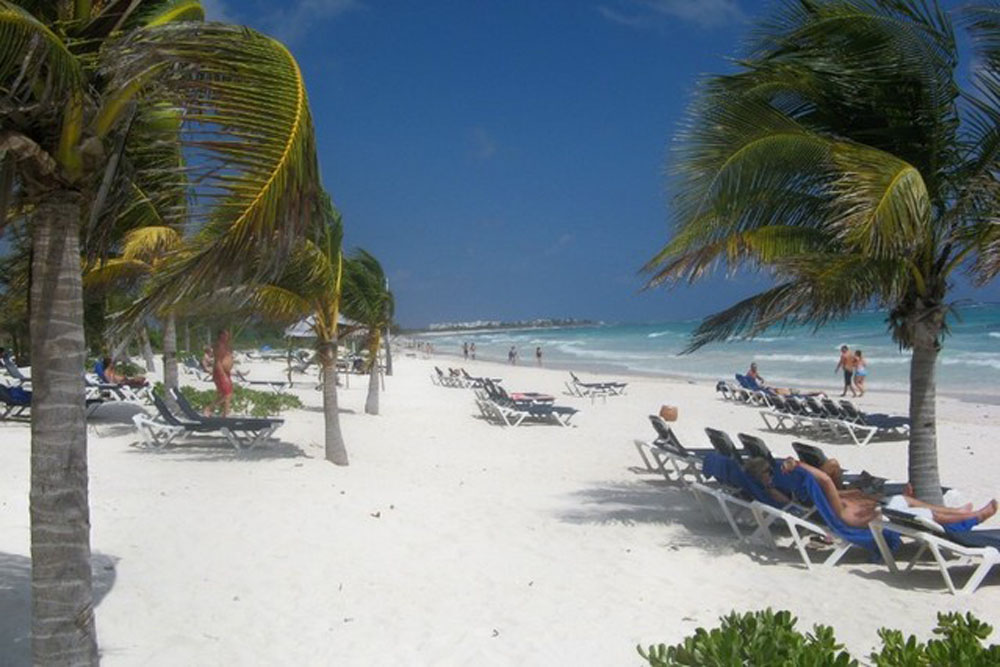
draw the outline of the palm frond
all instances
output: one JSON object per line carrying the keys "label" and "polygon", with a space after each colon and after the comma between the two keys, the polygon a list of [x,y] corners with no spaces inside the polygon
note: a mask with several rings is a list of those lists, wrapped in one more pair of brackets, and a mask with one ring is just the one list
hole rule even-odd
{"label": "palm frond", "polygon": [[853,144],[840,144],[833,153],[840,175],[834,187],[837,214],[830,222],[832,228],[838,230],[847,247],[876,258],[891,257],[912,252],[917,245],[925,242],[931,226],[931,203],[923,178],[917,169],[903,160],[879,150]]}
{"label": "palm frond", "polygon": [[160,225],[158,226],[148,226],[135,228],[126,234],[124,242],[122,256],[126,260],[139,260],[152,265],[158,258],[180,247],[182,240],[181,234],[175,229],[168,226]]}
{"label": "palm frond", "polygon": [[314,303],[292,289],[273,285],[260,285],[246,288],[248,308],[257,316],[270,320],[283,323],[296,321],[315,312]]}
{"label": "palm frond", "polygon": [[194,253],[175,268],[175,274],[160,286],[165,298],[177,298],[193,283],[216,286],[247,281],[245,256],[259,246],[268,248],[268,261],[256,267],[262,276],[277,276],[288,254],[311,221],[323,215],[312,123],[301,73],[290,53],[280,43],[247,29],[211,24],[179,23],[135,32],[106,54],[105,71],[119,86],[166,62],[145,92],[148,98],[174,105],[181,110],[182,138],[189,157],[188,177],[195,186],[200,206],[190,211],[197,234]]}
{"label": "palm frond", "polygon": [[147,262],[132,258],[112,258],[104,261],[83,274],[83,284],[85,289],[105,289],[124,286],[133,286],[140,280],[149,276],[152,271],[152,266]]}

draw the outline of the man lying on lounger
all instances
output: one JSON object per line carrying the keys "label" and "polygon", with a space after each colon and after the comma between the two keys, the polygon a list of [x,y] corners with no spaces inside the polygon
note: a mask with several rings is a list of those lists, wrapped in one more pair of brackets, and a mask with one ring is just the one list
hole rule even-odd
{"label": "man lying on lounger", "polygon": [[[800,467],[815,478],[833,510],[844,523],[850,526],[864,528],[879,515],[880,500],[855,489],[839,490],[829,473],[790,457],[783,462],[781,470],[787,474]],[[996,498],[978,510],[973,510],[970,503],[960,509],[935,505],[914,498],[911,492],[889,498],[888,506],[903,509],[927,509],[938,524],[951,524],[973,519],[981,523],[996,513],[998,504]],[[745,464],[745,471],[760,482],[774,499],[784,504],[792,501],[786,494],[774,487],[771,463],[764,458],[753,458]]]}

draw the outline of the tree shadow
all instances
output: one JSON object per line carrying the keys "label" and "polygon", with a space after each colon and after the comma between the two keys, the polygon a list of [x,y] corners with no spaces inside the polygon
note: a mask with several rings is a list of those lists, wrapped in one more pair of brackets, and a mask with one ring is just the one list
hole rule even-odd
{"label": "tree shadow", "polygon": [[88,425],[109,424],[132,424],[132,417],[136,414],[147,414],[146,410],[140,405],[131,402],[117,401],[106,402],[97,407],[87,418]]}
{"label": "tree shadow", "polygon": [[[306,406],[299,408],[294,409],[307,412],[320,413],[324,413],[324,410],[322,406]],[[354,409],[342,408],[338,406],[338,414],[349,414],[353,415],[358,413]]]}
{"label": "tree shadow", "polygon": [[[906,571],[905,568],[913,554],[897,560],[899,571],[894,573],[883,565],[875,570],[857,572],[866,579],[880,581],[891,587],[906,591],[934,593],[951,596],[939,569],[933,561],[922,561],[914,570]],[[966,565],[954,565],[949,568],[949,573],[955,586],[961,590],[978,565],[977,563]],[[1000,587],[1000,577],[994,569],[983,579],[977,590]]]}
{"label": "tree shadow", "polygon": [[162,449],[148,447],[137,441],[131,444],[130,454],[161,457],[166,460],[183,461],[202,461],[209,462],[220,461],[243,462],[303,458],[312,458],[298,445],[284,441],[270,441],[246,451],[237,451],[227,442],[221,438],[191,436]]}
{"label": "tree shadow", "polygon": [[[31,666],[32,662],[31,645],[31,562],[28,556],[0,552],[0,664],[11,667]],[[95,608],[115,584],[117,558],[95,552],[91,558],[93,596]]]}
{"label": "tree shadow", "polygon": [[638,524],[679,525],[687,532],[671,536],[670,548],[675,550],[690,547],[701,549],[715,554],[744,549],[735,539],[728,525],[707,516],[693,495],[681,486],[663,479],[645,479],[634,482],[609,482],[572,493],[574,508],[558,515],[561,521],[578,524],[617,524],[634,525]]}

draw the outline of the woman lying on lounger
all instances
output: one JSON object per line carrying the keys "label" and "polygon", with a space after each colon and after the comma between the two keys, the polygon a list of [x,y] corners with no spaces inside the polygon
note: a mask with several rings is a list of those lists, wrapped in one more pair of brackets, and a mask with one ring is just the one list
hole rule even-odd
{"label": "woman lying on lounger", "polygon": [[[850,526],[865,528],[879,513],[879,499],[854,489],[840,490],[828,473],[793,458],[787,458],[782,465],[782,472],[789,473],[798,467],[803,469],[816,479],[831,507],[842,521]],[[950,524],[972,519],[982,522],[994,515],[997,510],[997,500],[993,500],[980,509],[973,511],[970,504],[960,508],[954,508],[935,505],[918,500],[908,493],[898,496],[890,498],[889,506],[895,505],[900,508],[923,509],[930,511],[932,519],[940,524]],[[784,493],[774,487],[771,463],[761,458],[753,458],[745,466],[746,471],[763,485],[771,496],[783,504],[791,501]]]}

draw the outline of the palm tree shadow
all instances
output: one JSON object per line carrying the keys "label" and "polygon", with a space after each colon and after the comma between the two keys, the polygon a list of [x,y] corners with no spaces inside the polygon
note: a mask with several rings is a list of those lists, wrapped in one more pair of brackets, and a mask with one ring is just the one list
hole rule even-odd
{"label": "palm tree shadow", "polygon": [[671,535],[669,547],[674,550],[687,547],[699,548],[714,554],[731,552],[741,547],[726,524],[707,517],[691,493],[679,486],[662,479],[645,479],[635,482],[609,482],[572,493],[574,509],[559,514],[561,521],[579,524],[655,524],[684,527],[685,532]]}
{"label": "palm tree shadow", "polygon": [[[0,552],[0,650],[2,654],[0,661],[4,666],[15,667],[32,665],[31,641],[31,562],[28,556]],[[94,606],[98,605],[115,584],[117,557],[96,553],[91,556],[92,579]]]}
{"label": "palm tree shadow", "polygon": [[174,461],[199,461],[212,462],[216,461],[249,462],[268,460],[311,458],[303,449],[296,444],[284,441],[271,441],[247,451],[236,451],[227,441],[217,438],[204,437],[200,438],[190,437],[162,449],[156,449],[144,446],[140,441],[132,443],[130,452],[139,455],[155,456]]}

